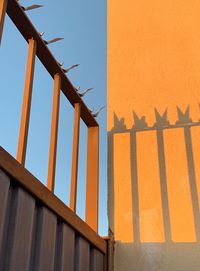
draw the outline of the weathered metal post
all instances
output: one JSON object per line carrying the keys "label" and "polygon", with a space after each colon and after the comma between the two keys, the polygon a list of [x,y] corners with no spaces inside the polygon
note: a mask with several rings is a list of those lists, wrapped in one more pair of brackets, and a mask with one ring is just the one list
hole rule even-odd
{"label": "weathered metal post", "polygon": [[54,94],[53,98],[52,115],[51,131],[50,142],[49,158],[48,169],[47,187],[50,191],[54,192],[55,178],[56,160],[57,146],[58,126],[59,115],[60,95],[61,82],[61,78],[59,74],[55,74],[54,77]]}
{"label": "weathered metal post", "polygon": [[76,211],[76,206],[77,188],[77,182],[78,168],[78,164],[79,146],[79,137],[80,125],[80,121],[81,105],[78,103],[76,103],[74,107],[75,107],[74,116],[74,129],[73,140],[72,159],[72,163],[71,182],[70,203],[70,208],[74,211]]}
{"label": "weathered metal post", "polygon": [[30,115],[31,106],[32,92],[33,81],[36,51],[36,47],[37,45],[35,40],[30,38],[29,42],[28,61],[27,59],[26,77],[25,82],[24,93],[22,109],[21,120],[19,137],[18,142],[17,159],[23,166],[25,163],[26,151],[27,145],[28,131]]}
{"label": "weathered metal post", "polygon": [[86,222],[91,228],[97,232],[98,232],[98,205],[99,183],[99,128],[100,127],[97,126],[93,127],[88,127],[88,132],[87,153],[87,174],[86,195]]}

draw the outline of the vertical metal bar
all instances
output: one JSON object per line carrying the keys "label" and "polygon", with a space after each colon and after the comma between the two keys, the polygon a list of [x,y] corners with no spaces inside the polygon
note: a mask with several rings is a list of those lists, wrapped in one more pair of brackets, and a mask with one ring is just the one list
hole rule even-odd
{"label": "vertical metal bar", "polygon": [[87,174],[86,195],[86,222],[94,231],[98,232],[98,209],[99,179],[99,127],[97,126],[95,127],[88,127],[88,132],[87,153]]}
{"label": "vertical metal bar", "polygon": [[74,125],[73,140],[72,159],[72,163],[71,182],[70,203],[70,208],[74,211],[76,211],[76,205],[77,187],[77,183],[78,167],[78,163],[79,145],[79,137],[80,125],[80,121],[81,105],[78,103],[76,103],[74,107],[75,107],[74,116]]}
{"label": "vertical metal bar", "polygon": [[26,150],[27,145],[28,131],[30,115],[31,106],[32,92],[33,81],[36,51],[36,42],[34,39],[30,39],[29,42],[28,61],[27,59],[26,76],[24,90],[24,94],[23,101],[21,119],[20,129],[18,142],[17,159],[23,166],[25,164]]}
{"label": "vertical metal bar", "polygon": [[1,42],[3,30],[4,21],[7,7],[7,0],[0,0],[0,44],[1,46]]}
{"label": "vertical metal bar", "polygon": [[114,257],[113,259],[114,253],[114,237],[113,233],[109,234],[109,236],[107,237],[103,237],[103,238],[106,242],[106,254],[104,256],[104,271],[113,271],[114,269]]}
{"label": "vertical metal bar", "polygon": [[58,126],[59,114],[60,96],[61,78],[59,74],[56,74],[54,77],[54,94],[53,98],[52,115],[51,131],[50,142],[49,158],[48,169],[47,188],[51,191],[53,192],[54,190],[55,178],[56,160],[57,146]]}

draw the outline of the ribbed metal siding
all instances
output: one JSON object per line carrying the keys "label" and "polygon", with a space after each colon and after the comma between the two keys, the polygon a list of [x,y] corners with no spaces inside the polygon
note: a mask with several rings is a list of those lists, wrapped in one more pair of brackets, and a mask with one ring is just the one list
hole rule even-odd
{"label": "ribbed metal siding", "polygon": [[0,170],[0,271],[61,271],[104,271],[104,255],[92,246],[88,241],[83,238],[70,227],[56,216],[57,215],[40,203],[41,202],[20,187]]}

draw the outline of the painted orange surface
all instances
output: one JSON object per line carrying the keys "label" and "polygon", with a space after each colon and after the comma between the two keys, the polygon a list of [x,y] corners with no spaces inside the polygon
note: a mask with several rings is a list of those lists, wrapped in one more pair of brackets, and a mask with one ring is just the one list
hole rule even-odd
{"label": "painted orange surface", "polygon": [[159,175],[158,154],[156,136],[156,131],[151,131],[149,132],[141,132],[137,134],[137,157],[138,179],[139,208],[140,218],[140,242],[163,242],[165,241],[162,210],[160,180]]}
{"label": "painted orange surface", "polygon": [[168,194],[171,228],[171,234],[173,242],[195,242],[196,240],[195,228],[191,194],[189,185],[189,181],[187,164],[185,146],[184,132],[182,128],[177,129],[167,130],[164,133],[165,151],[167,175],[167,180]]}
{"label": "painted orange surface", "polygon": [[191,133],[193,149],[193,157],[194,163],[195,175],[197,187],[198,199],[199,209],[200,211],[200,127],[195,127],[191,128]]}
{"label": "painted orange surface", "polygon": [[199,102],[200,78],[199,74],[200,68],[200,15],[200,1],[196,0],[191,1],[187,0],[155,0],[151,1],[143,0],[108,0],[108,131],[113,127],[113,111],[120,117],[124,117],[126,125],[130,128],[133,124],[132,110],[136,111],[139,116],[145,115],[148,122],[151,124],[155,121],[154,110],[155,106],[161,113],[168,108],[170,122],[175,122],[177,117],[176,110],[176,106],[180,106],[184,111],[188,104],[191,109],[191,114],[194,120],[198,119],[199,113],[198,100]]}
{"label": "painted orange surface", "polygon": [[[188,119],[192,122],[199,121],[200,69],[200,0],[155,0],[151,1],[143,0],[108,0],[108,131],[111,131],[114,125],[113,115],[115,112],[120,121],[123,117],[126,128],[132,128],[134,124],[133,111],[146,122],[149,126],[153,126],[155,122],[155,108],[162,114],[167,107],[168,112],[167,119],[173,125],[178,120],[177,105],[184,113],[188,105],[190,109]],[[191,190],[189,176],[184,132],[183,128],[164,130],[164,153],[166,161],[166,177],[172,242],[186,243],[197,241],[192,203]],[[160,189],[160,183],[158,154],[155,132],[143,131],[145,132],[137,132],[137,166],[139,209],[139,226],[141,242],[165,242],[162,202],[162,197]],[[135,214],[133,209],[131,213],[133,199],[131,194],[130,151],[129,133],[124,128],[124,133],[115,136],[114,149],[114,215],[110,214],[110,219],[114,219],[114,229],[116,239],[122,242],[133,242],[133,234],[134,226],[130,224]],[[195,169],[198,194],[200,200],[200,145],[199,141],[200,131],[198,127],[191,128]],[[117,128],[123,132],[123,125]],[[124,219],[124,215],[128,215],[126,223]]]}
{"label": "painted orange surface", "polygon": [[115,181],[114,186],[114,196],[115,200],[114,207],[115,205],[114,213],[115,227],[114,232],[115,230],[115,236],[116,240],[123,240],[123,242],[133,242],[133,223],[132,200],[132,189],[131,185],[130,162],[130,153],[126,150],[130,150],[130,134],[116,134],[114,137],[114,177]]}

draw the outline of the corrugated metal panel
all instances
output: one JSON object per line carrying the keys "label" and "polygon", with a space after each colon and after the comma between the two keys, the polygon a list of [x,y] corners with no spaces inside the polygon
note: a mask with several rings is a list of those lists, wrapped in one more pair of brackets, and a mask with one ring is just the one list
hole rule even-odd
{"label": "corrugated metal panel", "polygon": [[37,271],[44,270],[53,271],[54,269],[55,252],[56,236],[57,219],[55,215],[45,207],[39,207],[38,210],[38,215],[36,216],[37,222],[35,241],[34,252],[35,257],[34,260],[34,264],[35,268],[33,270]]}
{"label": "corrugated metal panel", "polygon": [[104,255],[99,251],[89,242],[53,212],[41,203],[41,201],[26,191],[16,182],[8,178],[0,169],[0,271],[12,271],[16,270],[31,271],[89,271],[104,271]]}
{"label": "corrugated metal panel", "polygon": [[17,162],[15,158],[14,158],[2,148],[0,146],[0,168],[4,171],[15,180],[18,185],[23,188],[37,199],[36,205],[40,202],[40,205],[45,206],[59,217],[61,221],[62,221],[69,225],[74,231],[82,236],[91,244],[104,254],[106,254],[107,250],[106,241],[102,238],[86,223],[81,219],[67,206],[60,200],[48,189],[36,178],[27,170],[23,166]]}
{"label": "corrugated metal panel", "polygon": [[17,266],[19,270],[29,271],[30,256],[31,254],[31,248],[33,229],[33,221],[34,215],[35,201],[32,196],[31,196],[23,190],[19,188],[15,187],[9,191],[12,191],[9,214],[10,213],[9,219],[6,250],[5,264],[8,268],[9,271],[15,271]]}
{"label": "corrugated metal panel", "polygon": [[75,271],[85,271],[89,270],[90,262],[90,246],[88,242],[84,239],[82,237],[78,236],[77,238],[76,236],[75,253]]}
{"label": "corrugated metal panel", "polygon": [[4,231],[5,229],[6,217],[7,211],[6,213],[8,201],[8,194],[9,190],[10,182],[9,178],[1,171],[0,172],[0,264],[0,270],[2,270],[3,266],[3,262],[2,262],[3,258],[5,240],[4,242],[5,233]]}
{"label": "corrugated metal panel", "polygon": [[92,249],[91,250],[90,265],[90,271],[99,271],[103,270],[104,263],[104,259],[103,254],[94,248]]}
{"label": "corrugated metal panel", "polygon": [[64,270],[72,271],[74,270],[74,266],[75,248],[75,233],[69,226],[64,223],[60,223],[58,226],[57,231],[57,244],[56,249],[57,253],[56,260],[56,271],[66,271]]}

